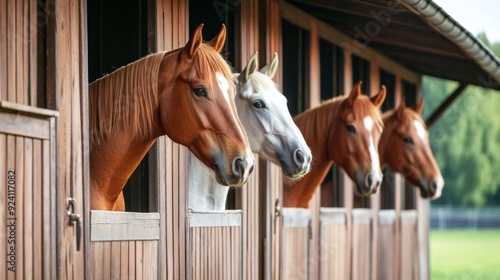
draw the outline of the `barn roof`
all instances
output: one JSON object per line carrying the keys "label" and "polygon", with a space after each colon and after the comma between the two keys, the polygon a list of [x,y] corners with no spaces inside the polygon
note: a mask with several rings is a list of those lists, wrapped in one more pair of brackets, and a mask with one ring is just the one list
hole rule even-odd
{"label": "barn roof", "polygon": [[500,89],[500,59],[493,54],[486,46],[435,3],[429,0],[320,0],[287,0],[291,3],[349,36],[418,73],[480,86],[488,88]]}

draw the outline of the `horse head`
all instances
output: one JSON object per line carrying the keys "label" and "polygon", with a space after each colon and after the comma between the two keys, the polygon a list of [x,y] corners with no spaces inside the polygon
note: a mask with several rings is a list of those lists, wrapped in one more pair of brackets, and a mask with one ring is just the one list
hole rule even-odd
{"label": "horse head", "polygon": [[440,197],[444,186],[444,181],[431,149],[429,141],[429,134],[425,124],[420,115],[423,105],[423,99],[421,98],[414,108],[407,108],[404,99],[397,109],[389,113],[384,119],[384,131],[382,134],[379,146],[382,166],[387,165],[396,172],[400,173],[412,183],[420,188],[422,197],[435,199]]}
{"label": "horse head", "polygon": [[258,71],[258,54],[254,53],[251,57],[241,74],[235,74],[238,80],[238,88],[235,101],[239,115],[247,133],[252,151],[257,153],[265,159],[281,166],[284,175],[291,178],[300,178],[309,171],[312,158],[311,152],[300,131],[294,122],[287,108],[287,99],[277,88],[276,84],[272,81],[278,65],[278,57],[276,53],[271,63]]}
{"label": "horse head", "polygon": [[160,113],[161,125],[166,134],[174,141],[188,147],[202,162],[215,171],[218,184],[233,186],[239,186],[246,182],[253,169],[254,158],[249,146],[247,135],[238,117],[234,101],[235,93],[235,81],[228,65],[219,53],[224,45],[226,33],[224,24],[216,37],[207,43],[203,42],[201,33],[203,25],[200,25],[186,45],[177,52],[171,55],[166,55],[159,71]]}
{"label": "horse head", "polygon": [[386,88],[382,86],[380,92],[371,98],[361,94],[361,82],[358,82],[354,87],[349,96],[343,100],[330,133],[328,142],[332,147],[328,152],[330,157],[337,164],[345,170],[349,176],[355,183],[355,194],[365,196],[370,195],[376,192],[382,181],[382,176],[377,148],[383,126],[379,109],[385,98],[386,94]]}

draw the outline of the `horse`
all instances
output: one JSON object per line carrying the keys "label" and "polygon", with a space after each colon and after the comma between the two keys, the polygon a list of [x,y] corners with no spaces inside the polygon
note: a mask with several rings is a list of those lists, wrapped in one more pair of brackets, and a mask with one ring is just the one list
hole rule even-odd
{"label": "horse", "polygon": [[296,116],[294,120],[304,136],[308,145],[312,149],[313,159],[313,165],[311,171],[300,180],[289,182],[285,177],[283,183],[283,207],[290,207],[307,208],[310,200],[314,193],[326,176],[334,162],[345,170],[355,184],[354,192],[359,196],[368,196],[376,192],[382,181],[382,176],[377,148],[383,126],[380,109],[386,95],[386,89],[383,85],[378,94],[370,98],[361,94],[362,81],[355,84],[349,96],[339,96],[325,101],[318,107],[310,109]]}
{"label": "horse", "polygon": [[229,66],[219,53],[225,42],[226,30],[224,24],[216,37],[207,43],[202,41],[202,23],[184,47],[172,51],[153,54],[125,66],[97,80],[89,85],[90,165],[90,209],[124,211],[125,207],[122,190],[129,177],[158,137],[166,135],[173,141],[186,147],[198,158],[215,172],[217,181],[222,185],[239,186],[247,181],[254,165],[254,160],[245,131],[238,117],[234,103],[235,83]]}
{"label": "horse", "polygon": [[384,128],[379,145],[380,160],[382,168],[388,167],[396,172],[400,173],[414,185],[420,188],[421,197],[426,198],[436,199],[440,197],[444,186],[444,181],[431,149],[429,141],[429,134],[426,126],[420,115],[424,102],[422,97],[413,108],[406,107],[404,99],[400,104],[397,109],[389,111],[383,114]]}
{"label": "horse", "polygon": [[[272,80],[278,67],[278,57],[276,53],[271,63],[267,65],[258,72],[258,54],[254,52],[241,74],[235,73],[234,76],[238,81],[235,101],[238,114],[247,133],[252,152],[256,153],[261,157],[275,164],[280,165],[284,175],[291,178],[299,178],[303,176],[309,171],[312,158],[311,152],[299,129],[295,124],[287,108],[287,99],[278,89],[276,85]],[[229,187],[221,186],[214,180],[213,176],[202,163],[193,156],[188,155],[188,171],[193,176],[188,176],[188,186],[189,208],[200,210],[224,210]]]}

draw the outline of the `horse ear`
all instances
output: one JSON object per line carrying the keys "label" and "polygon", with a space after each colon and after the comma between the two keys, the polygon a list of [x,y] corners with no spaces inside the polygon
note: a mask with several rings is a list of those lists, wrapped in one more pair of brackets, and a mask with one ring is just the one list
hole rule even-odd
{"label": "horse ear", "polygon": [[224,24],[223,23],[221,29],[219,32],[217,36],[212,39],[209,43],[217,52],[220,52],[222,49],[225,43],[226,33],[226,28]]}
{"label": "horse ear", "polygon": [[238,77],[240,78],[240,82],[245,83],[249,80],[251,75],[258,69],[258,52],[255,52],[250,58],[245,68],[242,72],[242,74]]}
{"label": "horse ear", "polygon": [[203,41],[202,34],[202,29],[204,25],[205,24],[200,24],[195,30],[193,35],[183,49],[183,55],[184,53],[187,57],[189,59],[193,58]]}
{"label": "horse ear", "polygon": [[417,103],[412,109],[419,114],[421,113],[424,105],[424,101],[423,97],[420,97]]}
{"label": "horse ear", "polygon": [[350,94],[348,99],[349,103],[351,106],[353,105],[355,100],[359,97],[361,93],[361,89],[362,81],[358,81],[354,86]]}
{"label": "horse ear", "polygon": [[380,90],[379,93],[371,98],[372,103],[377,107],[380,107],[384,101],[386,97],[386,87],[383,85],[382,85]]}
{"label": "horse ear", "polygon": [[276,52],[275,51],[274,56],[272,62],[261,69],[260,72],[270,77],[271,78],[273,78],[277,70],[278,66],[278,56]]}
{"label": "horse ear", "polygon": [[397,116],[400,120],[401,119],[404,113],[404,111],[406,107],[406,103],[404,98],[403,97],[398,107],[397,112]]}

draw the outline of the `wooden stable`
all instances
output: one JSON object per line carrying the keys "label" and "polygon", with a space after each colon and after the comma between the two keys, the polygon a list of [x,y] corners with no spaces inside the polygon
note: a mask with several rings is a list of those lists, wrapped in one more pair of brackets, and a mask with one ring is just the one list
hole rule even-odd
{"label": "wooden stable", "polygon": [[[289,107],[293,115],[317,105],[324,99],[349,92],[355,81],[364,80],[363,93],[372,94],[383,84],[387,85],[389,95],[383,108],[387,110],[396,106],[404,96],[409,104],[422,95],[422,75],[431,75],[492,88],[499,88],[497,77],[485,70],[453,41],[434,29],[406,4],[398,6],[400,12],[392,14],[392,22],[364,44],[356,40],[355,28],[365,28],[374,21],[371,12],[391,11],[396,2],[375,0],[322,2],[290,0],[201,1],[144,0],[126,2],[120,1],[0,0],[0,160],[0,240],[12,240],[8,219],[15,218],[15,272],[9,271],[9,243],[0,242],[0,278],[5,279],[382,279],[429,279],[428,224],[429,202],[420,198],[417,190],[405,185],[404,178],[397,174],[375,195],[367,199],[355,198],[349,178],[341,171],[334,168],[322,187],[334,189],[333,201],[322,205],[320,190],[316,193],[307,209],[285,209],[281,207],[282,176],[280,168],[262,160],[257,161],[252,177],[245,186],[231,192],[227,212],[201,212],[188,208],[186,181],[186,161],[187,150],[164,137],[159,138],[127,185],[127,212],[89,211],[89,136],[87,84],[100,76],[151,52],[174,49],[184,45],[193,29],[200,23],[205,23],[204,37],[209,40],[224,22],[229,30],[224,52],[235,70],[239,71],[253,53],[259,51],[259,65],[267,65],[275,51],[279,54],[280,64],[275,80],[289,101]],[[9,203],[12,170],[15,174],[15,213],[8,212]],[[488,84],[472,79],[481,75],[492,78]],[[422,46],[426,39],[432,39],[434,47]],[[419,26],[409,30],[397,29],[402,26]],[[446,72],[447,68],[464,70]]]}

